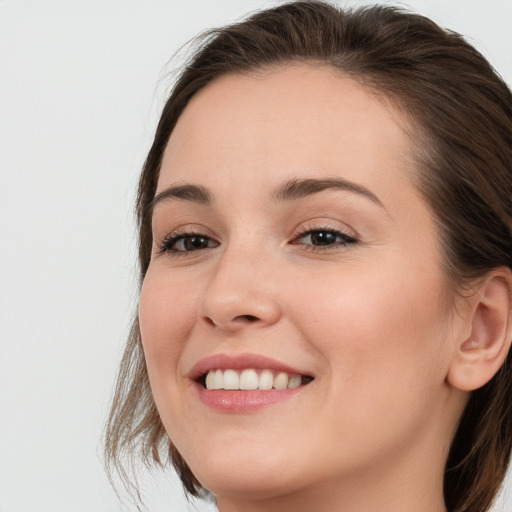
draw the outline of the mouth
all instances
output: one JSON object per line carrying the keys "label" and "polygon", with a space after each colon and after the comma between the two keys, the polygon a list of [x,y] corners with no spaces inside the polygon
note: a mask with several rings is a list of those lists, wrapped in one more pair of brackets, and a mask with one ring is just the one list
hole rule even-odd
{"label": "mouth", "polygon": [[211,390],[250,391],[259,390],[263,391],[291,389],[306,385],[314,379],[311,376],[273,370],[267,368],[263,369],[249,368],[240,370],[232,368],[224,369],[219,368],[217,369],[212,369],[200,375],[198,382],[202,385],[204,389]]}
{"label": "mouth", "polygon": [[194,382],[200,400],[210,408],[221,412],[232,413],[247,413],[258,410],[265,406],[288,400],[293,396],[309,387],[308,385],[314,380],[314,376],[273,359],[258,354],[215,354],[200,361],[193,367],[188,375],[189,379]]}

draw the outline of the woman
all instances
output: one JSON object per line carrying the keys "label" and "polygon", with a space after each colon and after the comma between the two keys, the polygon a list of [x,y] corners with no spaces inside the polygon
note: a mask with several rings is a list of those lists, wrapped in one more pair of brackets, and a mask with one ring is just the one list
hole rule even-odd
{"label": "woman", "polygon": [[345,12],[320,2],[295,2],[261,12],[240,23],[208,34],[176,83],[164,110],[140,180],[137,208],[140,231],[141,296],[139,309],[122,363],[106,436],[106,460],[116,465],[125,449],[162,465],[161,453],[168,453],[188,493],[198,496],[214,495],[220,511],[454,511],[482,512],[488,510],[504,478],[512,445],[512,383],[510,366],[512,255],[512,94],[482,56],[459,36],[442,30],[428,19],[388,7],[371,7]]}

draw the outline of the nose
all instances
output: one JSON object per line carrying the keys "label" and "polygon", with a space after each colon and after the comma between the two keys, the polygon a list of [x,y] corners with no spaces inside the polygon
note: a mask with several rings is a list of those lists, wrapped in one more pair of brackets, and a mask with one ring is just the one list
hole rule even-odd
{"label": "nose", "polygon": [[262,260],[262,256],[233,248],[226,250],[213,267],[199,309],[200,320],[209,326],[227,332],[236,332],[250,327],[257,328],[269,326],[276,323],[282,314],[275,291],[275,281],[272,277],[272,264],[267,259]]}

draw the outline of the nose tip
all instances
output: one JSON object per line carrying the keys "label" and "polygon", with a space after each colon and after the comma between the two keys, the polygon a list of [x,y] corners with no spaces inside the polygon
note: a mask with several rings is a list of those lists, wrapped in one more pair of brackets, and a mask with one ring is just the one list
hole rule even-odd
{"label": "nose tip", "polygon": [[259,287],[252,287],[246,282],[244,287],[233,291],[228,283],[218,280],[209,286],[201,305],[200,316],[207,325],[225,331],[237,331],[250,327],[262,327],[274,324],[280,318],[280,309],[271,292],[263,290]]}

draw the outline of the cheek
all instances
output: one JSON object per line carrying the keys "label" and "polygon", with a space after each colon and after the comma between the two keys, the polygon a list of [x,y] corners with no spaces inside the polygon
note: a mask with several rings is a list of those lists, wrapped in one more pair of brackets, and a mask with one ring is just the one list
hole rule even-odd
{"label": "cheek", "polygon": [[325,394],[320,401],[324,404],[317,421],[322,424],[327,439],[345,439],[348,445],[359,446],[363,452],[356,450],[356,459],[373,456],[384,447],[397,446],[425,428],[436,414],[443,400],[445,374],[448,358],[444,357],[446,336],[440,304],[445,300],[436,272],[412,279],[410,273],[389,270],[382,272],[367,267],[364,271],[345,272],[341,280],[329,280],[320,287],[312,280],[303,283],[303,294],[309,300],[297,302],[296,323],[301,326],[302,333],[322,357],[329,372]]}
{"label": "cheek", "polygon": [[[308,300],[297,302],[296,321],[301,324],[305,337],[313,342],[331,367],[334,377],[339,376],[340,385],[359,386],[360,390],[368,389],[369,396],[381,384],[388,388],[390,384],[416,386],[421,386],[428,382],[437,385],[444,377],[441,361],[447,333],[446,299],[438,269],[431,264],[430,269],[420,265],[403,266],[382,261],[378,266],[367,265],[363,268],[348,266],[338,277],[323,280],[320,286],[314,279],[302,282],[304,287],[302,295]],[[308,318],[307,322],[298,319]]]}
{"label": "cheek", "polygon": [[194,290],[190,282],[183,283],[149,267],[141,291],[139,309],[139,319],[142,341],[149,375],[153,383],[164,378],[168,379],[177,378],[179,360],[187,339],[194,325],[196,300]]}

